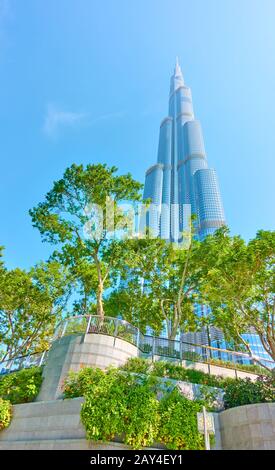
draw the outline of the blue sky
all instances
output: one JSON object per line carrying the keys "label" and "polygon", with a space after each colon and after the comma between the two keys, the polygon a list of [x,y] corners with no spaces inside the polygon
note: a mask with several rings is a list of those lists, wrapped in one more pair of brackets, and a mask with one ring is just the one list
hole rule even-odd
{"label": "blue sky", "polygon": [[275,1],[268,0],[104,0],[0,0],[0,148],[1,170],[0,205],[1,229],[0,244],[5,246],[7,266],[27,268],[50,253],[51,247],[42,244],[39,232],[32,228],[28,210],[42,200],[54,181],[61,177],[65,168],[73,163],[105,162],[119,167],[121,172],[130,172],[143,183],[145,169],[156,161],[159,125],[168,108],[169,79],[174,67],[175,55],[179,56],[186,84],[192,88],[195,117],[201,120],[209,165],[217,170],[228,223],[233,233],[238,233],[247,239],[252,238],[258,229],[274,229],[275,119]]}

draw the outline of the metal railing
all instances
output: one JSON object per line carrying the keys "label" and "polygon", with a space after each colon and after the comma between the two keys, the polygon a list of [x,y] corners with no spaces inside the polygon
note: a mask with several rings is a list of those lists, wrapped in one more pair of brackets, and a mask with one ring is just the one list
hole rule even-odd
{"label": "metal railing", "polygon": [[[113,336],[115,341],[116,338],[123,339],[136,346],[144,355],[153,357],[157,356],[182,361],[201,362],[226,367],[226,363],[229,368],[236,368],[248,365],[258,365],[257,358],[247,353],[234,351],[205,345],[176,340],[170,340],[166,338],[145,335],[136,327],[124,320],[117,318],[105,316],[103,319],[96,315],[82,315],[69,318],[61,322],[56,330],[54,339],[73,334],[82,334],[87,333],[103,334]],[[274,362],[267,359],[261,359],[271,370],[274,366]]]}
{"label": "metal railing", "polygon": [[[242,366],[254,366],[258,364],[254,357],[247,353],[218,348],[207,345],[198,344],[177,340],[170,340],[166,338],[145,335],[136,327],[124,320],[117,318],[105,316],[103,319],[99,316],[95,315],[80,315],[67,318],[59,323],[55,331],[52,341],[74,334],[102,334],[112,336],[115,344],[117,338],[122,339],[136,346],[141,352],[143,356],[152,358],[153,361],[157,356],[167,360],[181,361],[200,362],[208,364],[208,371],[211,372],[210,367],[215,366],[227,367],[235,370],[236,378],[238,369],[242,370]],[[24,368],[35,366],[41,366],[45,362],[47,351],[41,353],[18,357],[14,359],[0,363],[0,375]],[[270,369],[274,368],[274,362],[264,358],[265,363]]]}
{"label": "metal railing", "polygon": [[0,375],[2,375],[20,370],[21,369],[37,366],[39,367],[44,364],[47,356],[47,351],[40,353],[28,354],[30,355],[16,357],[16,358],[0,362]]}
{"label": "metal railing", "polygon": [[66,319],[59,324],[55,332],[53,340],[73,334],[87,334],[91,333],[108,335],[117,338],[123,339],[139,348],[140,344],[140,338],[142,334],[139,329],[126,321],[118,318],[105,316],[103,319],[99,316],[95,315],[79,315],[81,316],[76,316]]}

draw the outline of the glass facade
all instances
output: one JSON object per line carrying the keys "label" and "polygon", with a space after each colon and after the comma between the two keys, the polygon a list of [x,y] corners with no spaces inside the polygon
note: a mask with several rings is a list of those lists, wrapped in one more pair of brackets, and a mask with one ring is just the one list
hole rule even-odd
{"label": "glass facade", "polygon": [[194,183],[196,206],[198,216],[199,224],[198,230],[200,238],[203,238],[223,225],[225,219],[216,173],[214,169],[205,169],[201,170],[197,170],[194,176]]}
{"label": "glass facade", "polygon": [[146,171],[144,194],[144,199],[151,199],[154,207],[150,209],[153,214],[149,214],[149,209],[142,227],[149,227],[154,234],[168,241],[179,242],[181,238],[181,233],[188,225],[186,218],[188,211],[184,210],[185,205],[190,205],[191,213],[196,215],[196,229],[198,237],[202,238],[206,235],[213,232],[225,223],[225,218],[216,174],[213,170],[208,168],[201,126],[199,121],[194,118],[191,90],[185,85],[180,67],[177,61],[170,83],[169,106],[168,116],[163,119],[160,127],[157,164]]}

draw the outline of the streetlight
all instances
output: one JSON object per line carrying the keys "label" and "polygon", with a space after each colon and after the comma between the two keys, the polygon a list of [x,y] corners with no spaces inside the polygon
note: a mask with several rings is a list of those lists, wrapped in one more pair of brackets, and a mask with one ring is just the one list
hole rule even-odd
{"label": "streetlight", "polygon": [[197,413],[197,419],[198,431],[202,434],[204,434],[205,448],[206,450],[210,450],[210,443],[209,434],[214,434],[215,432],[214,422],[214,418],[212,413],[207,413],[206,410],[205,406],[203,406],[202,413]]}

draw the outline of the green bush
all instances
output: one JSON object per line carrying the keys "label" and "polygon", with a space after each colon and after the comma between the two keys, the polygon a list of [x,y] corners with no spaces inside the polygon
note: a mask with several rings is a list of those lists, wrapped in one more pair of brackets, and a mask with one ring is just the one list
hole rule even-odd
{"label": "green bush", "polygon": [[197,370],[191,369],[184,369],[180,364],[175,364],[168,362],[160,361],[154,363],[153,373],[161,377],[168,377],[177,380],[185,381],[193,383],[202,384],[212,386],[220,387],[223,382],[223,379]]}
{"label": "green bush", "polygon": [[81,418],[86,430],[88,439],[95,440],[111,440],[118,436],[122,438],[125,443],[135,448],[151,445],[157,436],[159,418],[158,411],[159,406],[156,394],[156,381],[147,376],[141,378],[117,369],[110,369],[105,372],[97,383],[93,383],[86,389],[85,398],[85,402],[82,407],[81,414]]}
{"label": "green bush", "polygon": [[202,360],[202,359],[201,355],[195,352],[191,351],[183,351],[182,354],[182,359],[184,360],[197,362],[201,362]]}
{"label": "green bush", "polygon": [[180,394],[180,392],[175,388],[170,394],[166,394],[164,398],[160,402],[160,414],[161,418],[158,438],[168,449],[195,450],[200,450],[204,449],[204,440],[202,435],[198,433],[197,424],[197,412],[201,412],[202,408],[202,403],[189,400]]}
{"label": "green bush", "polygon": [[0,430],[1,430],[9,426],[11,420],[12,408],[10,401],[0,398]]}
{"label": "green bush", "polygon": [[147,359],[140,358],[136,357],[137,358],[129,358],[127,362],[122,366],[121,365],[121,369],[130,372],[132,372],[140,374],[146,374],[149,372],[151,364]]}
{"label": "green bush", "polygon": [[163,394],[159,380],[153,375],[135,375],[124,370],[115,369],[111,368],[101,375],[99,380],[90,383],[85,389],[85,402],[82,407],[81,414],[81,420],[85,427],[87,438],[96,441],[109,441],[115,438],[122,439],[124,443],[136,449],[151,445],[155,442],[162,444],[171,449],[204,449],[202,436],[197,432],[197,418],[196,413],[202,409],[203,401],[191,401],[182,396],[176,388],[170,393]]}
{"label": "green bush", "polygon": [[152,346],[148,344],[145,344],[143,347],[143,353],[149,354],[150,353],[151,355],[152,351]]}
{"label": "green bush", "polygon": [[178,351],[168,346],[158,346],[156,350],[156,355],[158,355],[180,359],[181,355],[180,356],[180,351]]}
{"label": "green bush", "polygon": [[[215,391],[206,387],[214,387],[223,388],[225,391],[224,399],[226,408],[255,403],[261,403],[275,401],[275,391],[274,378],[269,376],[263,377],[259,377],[255,383],[248,379],[242,379],[224,378],[207,374],[203,372],[191,369],[185,369],[181,366],[171,362],[159,361],[153,363],[145,359],[137,358],[130,358],[127,363],[118,370],[118,374],[121,372],[128,377],[130,374],[134,374],[133,380],[144,380],[144,376],[148,378],[152,381],[161,378],[165,378],[199,384],[202,386],[201,392],[201,396],[208,407],[212,409],[215,404]],[[101,369],[85,368],[77,373],[71,373],[65,382],[64,393],[65,398],[72,398],[82,396],[86,396],[93,387],[102,381],[105,374]],[[160,384],[160,390],[162,388],[162,396],[165,389]],[[176,386],[173,382],[170,388]],[[129,443],[132,438],[129,437]]]}
{"label": "green bush", "polygon": [[165,377],[177,380],[186,381],[191,383],[195,383],[215,387],[219,387],[223,388],[227,383],[235,379],[225,379],[221,377],[216,376],[204,373],[204,372],[192,369],[186,369],[180,365],[172,362],[164,361],[158,361],[151,364],[147,359],[135,358],[130,358],[127,362],[123,367],[124,370],[135,373],[148,373],[149,371],[154,375],[160,377]]}
{"label": "green bush", "polygon": [[104,375],[104,372],[98,368],[94,368],[86,367],[77,372],[70,372],[64,382],[63,389],[65,399],[66,398],[73,398],[77,397],[84,396],[87,391],[92,385],[96,385]]}
{"label": "green bush", "polygon": [[246,371],[252,373],[258,374],[266,376],[267,375],[271,375],[271,372],[257,364],[246,364],[234,363],[232,362],[214,358],[210,358],[209,361],[210,364],[217,365],[223,367],[240,370]]}
{"label": "green bush", "polygon": [[228,384],[225,390],[224,400],[225,408],[230,408],[250,404],[271,402],[275,402],[275,381],[274,377],[258,377],[256,381],[252,382],[250,378],[244,379],[237,379]]}
{"label": "green bush", "polygon": [[25,369],[2,376],[0,376],[0,395],[3,399],[8,400],[13,404],[25,403],[29,402],[34,401],[39,392],[42,381],[42,369],[38,367],[32,367],[34,368]]}
{"label": "green bush", "polygon": [[125,416],[124,428],[125,438],[125,443],[128,444],[137,449],[153,444],[154,441],[158,439],[158,430],[160,418],[159,413],[159,403],[157,397],[156,391],[153,387],[150,378],[145,378],[141,383],[135,383],[128,389],[127,400],[127,412]]}

